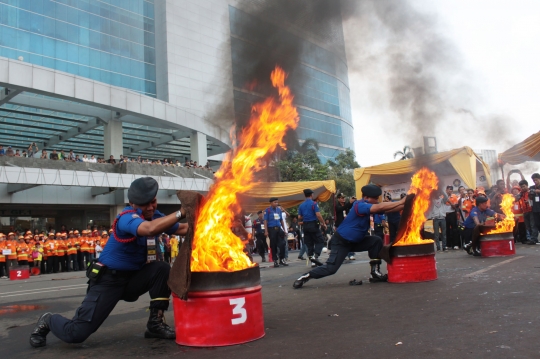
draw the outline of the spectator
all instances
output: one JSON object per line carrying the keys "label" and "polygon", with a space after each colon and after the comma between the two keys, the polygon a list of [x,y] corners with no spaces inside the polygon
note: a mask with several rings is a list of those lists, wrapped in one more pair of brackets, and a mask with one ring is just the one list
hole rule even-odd
{"label": "spectator", "polygon": [[20,151],[17,149],[14,156],[17,157],[21,157]]}
{"label": "spectator", "polygon": [[55,151],[57,150],[53,149],[53,152],[50,154],[49,159],[54,160],[59,160],[59,154]]}
{"label": "spectator", "polygon": [[70,150],[70,151],[68,155],[68,160],[71,161],[76,161],[76,157],[79,157],[74,154],[73,150]]}
{"label": "spectator", "polygon": [[118,163],[115,161],[117,160],[115,160],[113,155],[110,155],[109,160],[108,158],[107,163],[114,164]]}
{"label": "spectator", "polygon": [[23,150],[22,155],[22,157],[27,158],[28,156],[26,150]]}
{"label": "spectator", "polygon": [[83,162],[82,159],[80,159],[79,155],[76,155],[75,158],[75,160],[73,161],[78,162]]}
{"label": "spectator", "polygon": [[177,167],[183,167],[179,161],[180,160],[176,160],[175,165]]}
{"label": "spectator", "polygon": [[156,252],[157,258],[156,256],[157,261],[164,261],[164,254],[165,250],[163,241],[161,236],[158,237],[158,241],[156,244]]}
{"label": "spectator", "polygon": [[448,196],[442,191],[438,190],[432,192],[431,201],[431,207],[429,211],[429,218],[433,220],[434,239],[437,248],[437,252],[441,250],[439,239],[441,239],[442,243],[442,247],[443,251],[447,251],[446,244],[447,246],[446,237],[446,218],[447,208],[446,204],[448,200]]}
{"label": "spectator", "polygon": [[59,160],[66,160],[66,155],[63,149],[62,149],[59,154]]}
{"label": "spectator", "polygon": [[5,155],[5,151],[2,145],[0,145],[0,156],[4,156]]}
{"label": "spectator", "polygon": [[92,155],[90,159],[87,161],[90,163],[97,163],[97,161],[94,155]]}
{"label": "spectator", "polygon": [[532,218],[533,216],[532,222],[536,228],[532,230],[531,237],[531,241],[538,244],[538,234],[540,231],[540,173],[534,173],[531,177],[534,183],[534,185],[530,187],[529,198],[532,202]]}
{"label": "spectator", "polygon": [[143,163],[143,160],[141,156],[139,155],[137,158],[136,162],[141,163]]}
{"label": "spectator", "polygon": [[6,156],[12,157],[14,156],[14,152],[11,146],[8,146],[8,147],[5,153]]}
{"label": "spectator", "polygon": [[102,246],[101,248],[101,244],[100,240],[96,240],[95,246],[94,251],[95,249],[96,258],[99,258],[103,250]]}
{"label": "spectator", "polygon": [[41,157],[40,155],[40,159],[47,159],[48,157],[47,151],[44,148],[42,151]]}
{"label": "spectator", "polygon": [[86,154],[84,154],[82,160],[82,162],[89,162],[89,160]]}
{"label": "spectator", "polygon": [[30,144],[27,150],[28,152],[28,157],[34,157],[34,155],[38,153],[39,150],[38,147],[34,141],[32,144]]}

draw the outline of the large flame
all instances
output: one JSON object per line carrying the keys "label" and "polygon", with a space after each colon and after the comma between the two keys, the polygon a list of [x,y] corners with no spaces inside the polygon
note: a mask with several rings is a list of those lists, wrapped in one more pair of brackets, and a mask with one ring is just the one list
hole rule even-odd
{"label": "large flame", "polygon": [[504,194],[502,200],[501,204],[501,208],[506,217],[505,219],[501,221],[496,223],[496,228],[487,233],[488,234],[504,233],[508,232],[512,232],[515,224],[514,215],[512,211],[512,206],[514,205],[515,197],[511,194]]}
{"label": "large flame", "polygon": [[432,191],[438,189],[438,179],[435,173],[424,167],[414,174],[409,192],[416,195],[413,201],[412,212],[405,231],[402,237],[393,245],[400,246],[411,245],[429,243],[433,243],[433,240],[423,240],[420,236],[420,229],[426,220],[425,213],[429,209],[431,200],[430,197]]}
{"label": "large flame", "polygon": [[240,133],[236,145],[227,155],[220,169],[216,174],[216,181],[210,190],[205,203],[198,216],[194,238],[192,254],[191,270],[199,272],[228,272],[237,271],[255,266],[244,252],[244,245],[240,238],[232,233],[231,228],[234,218],[234,213],[238,211],[237,194],[245,192],[254,186],[253,174],[262,168],[261,159],[266,155],[275,151],[277,146],[286,147],[282,141],[287,131],[297,127],[299,118],[290,89],[285,84],[286,73],[280,68],[276,66],[270,77],[273,85],[278,91],[279,99],[270,97],[253,106],[249,123]]}

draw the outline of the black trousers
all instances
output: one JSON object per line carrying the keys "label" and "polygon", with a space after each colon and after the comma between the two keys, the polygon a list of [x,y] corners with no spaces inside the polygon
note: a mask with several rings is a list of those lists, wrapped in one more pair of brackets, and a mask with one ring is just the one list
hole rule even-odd
{"label": "black trousers", "polygon": [[56,256],[48,256],[47,261],[47,273],[57,273],[58,271],[58,257]]}
{"label": "black trousers", "polygon": [[274,261],[278,261],[278,247],[279,249],[279,259],[285,259],[285,240],[282,236],[280,227],[270,227],[268,230],[270,241],[270,245],[272,253],[272,257]]}
{"label": "black trousers", "polygon": [[388,222],[389,229],[390,243],[394,243],[395,239],[396,239],[397,233],[399,226],[399,222]]}
{"label": "black trousers", "polygon": [[78,266],[79,270],[85,270],[86,268],[84,264],[84,257],[83,253],[79,250],[77,252],[77,258]]}
{"label": "black trousers", "polygon": [[67,272],[68,270],[68,256],[65,254],[61,256],[58,256],[59,266],[59,270],[62,272]]}
{"label": "black trousers", "polygon": [[452,248],[455,246],[460,246],[460,242],[458,228],[457,218],[457,214],[454,210],[454,212],[450,212],[446,213],[446,230],[447,246]]}
{"label": "black trousers", "polygon": [[523,243],[527,241],[526,234],[526,230],[525,223],[523,222],[516,221],[513,231],[514,241],[515,243],[519,242]]}
{"label": "black trousers", "polygon": [[266,237],[263,233],[259,234],[257,234],[259,233],[255,234],[256,240],[255,244],[257,253],[263,258],[265,258],[266,242]]}
{"label": "black trousers", "polygon": [[325,243],[323,235],[319,227],[317,226],[315,231],[307,231],[304,226],[304,243],[306,244],[307,248],[308,257],[316,256],[320,256],[321,253]]}
{"label": "black trousers", "polygon": [[6,264],[6,262],[0,262],[0,277],[8,276],[8,270]]}
{"label": "black trousers", "polygon": [[328,259],[325,265],[317,267],[309,272],[310,277],[317,279],[320,278],[335,274],[338,270],[347,256],[349,252],[361,252],[368,251],[369,257],[372,259],[378,259],[378,255],[383,246],[382,238],[375,236],[365,236],[360,243],[356,243],[350,242],[344,239],[336,232],[331,238],[332,244],[332,249]]}
{"label": "black trousers", "polygon": [[69,254],[68,257],[68,271],[78,271],[79,269],[79,267],[77,259],[77,254]]}
{"label": "black trousers", "polygon": [[375,223],[374,228],[373,235],[381,238],[382,240],[384,237],[384,227],[382,225],[380,226],[376,224]]}
{"label": "black trousers", "polygon": [[[138,271],[120,272],[115,274],[109,270],[96,282],[89,281],[87,293],[80,307],[76,310],[75,315],[71,320],[57,314],[52,315],[50,319],[50,329],[55,336],[67,343],[81,343],[99,328],[120,300],[134,302],[144,293],[149,292],[151,298],[169,298],[171,292],[167,284],[170,268],[169,264],[162,262],[152,262],[145,265]],[[153,300],[150,305],[150,309],[168,310],[169,300]]]}

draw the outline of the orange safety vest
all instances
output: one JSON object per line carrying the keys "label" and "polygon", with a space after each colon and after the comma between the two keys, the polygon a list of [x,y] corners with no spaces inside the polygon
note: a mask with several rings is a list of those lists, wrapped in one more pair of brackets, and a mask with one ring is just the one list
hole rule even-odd
{"label": "orange safety vest", "polygon": [[57,240],[58,244],[57,249],[57,256],[63,256],[66,254],[67,248],[65,241],[66,240],[59,239],[61,240]]}
{"label": "orange safety vest", "polygon": [[44,251],[48,257],[52,257],[57,256],[57,253],[56,252],[58,244],[57,244],[56,240],[47,240],[44,245]]}
{"label": "orange safety vest", "polygon": [[2,250],[6,248],[5,240],[1,242],[0,243],[0,263],[6,262],[6,256],[4,255],[3,254]]}
{"label": "orange safety vest", "polygon": [[27,244],[23,242],[22,243],[18,242],[17,245],[17,260],[20,261],[28,260],[28,257],[29,249]]}
{"label": "orange safety vest", "polygon": [[88,252],[94,254],[95,252],[95,243],[96,239],[99,239],[99,237],[88,237],[88,242],[87,240],[88,248],[89,248]]}
{"label": "orange safety vest", "polygon": [[448,197],[448,199],[446,205],[456,205],[458,203],[459,199],[455,194],[453,194]]}
{"label": "orange safety vest", "polygon": [[77,250],[75,242],[75,238],[71,238],[66,240],[66,244],[68,245],[67,252],[68,256],[69,255],[77,254]]}
{"label": "orange safety vest", "polygon": [[7,242],[6,240],[6,245],[5,249],[9,249],[11,250],[11,254],[6,257],[11,260],[16,260],[17,258],[17,249],[16,251],[17,245],[17,241],[13,240],[8,240]]}
{"label": "orange safety vest", "polygon": [[89,237],[84,236],[80,238],[81,248],[81,252],[89,252],[89,245],[88,243]]}

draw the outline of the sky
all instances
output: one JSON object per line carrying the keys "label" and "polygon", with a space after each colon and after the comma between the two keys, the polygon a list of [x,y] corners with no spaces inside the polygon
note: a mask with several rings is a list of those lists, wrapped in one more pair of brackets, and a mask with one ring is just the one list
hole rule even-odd
{"label": "sky", "polygon": [[[448,106],[437,129],[411,130],[412,126],[389,105],[392,99],[384,84],[388,77],[383,58],[375,67],[366,66],[367,70],[357,71],[350,61],[356,54],[358,46],[348,46],[357,37],[349,25],[344,25],[349,71],[350,89],[357,161],[363,167],[394,161],[393,154],[405,146],[417,146],[422,135],[436,135],[439,152],[465,146],[475,149],[494,149],[501,152],[540,130],[540,0],[517,0],[513,1],[489,0],[410,0],[416,10],[432,19],[434,31],[449,42],[452,49],[451,57],[457,64],[457,71],[441,74],[445,92],[443,98]],[[380,40],[375,39],[370,43],[373,49],[384,48],[384,44],[376,44]],[[465,108],[469,112],[457,112],[450,109]]]}

